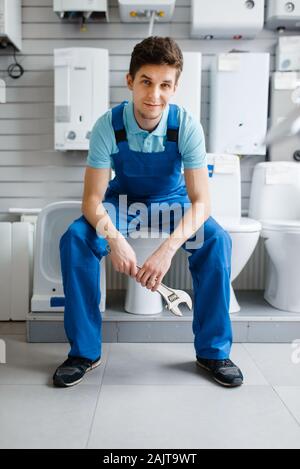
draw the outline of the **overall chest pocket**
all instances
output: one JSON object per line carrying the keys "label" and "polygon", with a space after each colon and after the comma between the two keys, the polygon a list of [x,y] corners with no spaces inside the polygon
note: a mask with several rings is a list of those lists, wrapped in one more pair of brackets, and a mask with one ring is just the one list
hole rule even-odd
{"label": "overall chest pocket", "polygon": [[171,154],[156,152],[158,153],[140,154],[136,155],[132,153],[128,158],[123,160],[123,169],[124,175],[128,177],[145,178],[149,177],[162,178],[166,176],[170,176],[176,169],[176,160]]}

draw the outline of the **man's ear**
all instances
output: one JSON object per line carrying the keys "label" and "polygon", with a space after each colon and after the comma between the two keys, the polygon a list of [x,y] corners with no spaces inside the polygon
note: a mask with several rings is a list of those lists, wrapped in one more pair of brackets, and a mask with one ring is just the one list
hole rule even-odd
{"label": "man's ear", "polygon": [[133,79],[130,73],[129,72],[126,76],[127,83],[127,87],[132,91],[133,87]]}

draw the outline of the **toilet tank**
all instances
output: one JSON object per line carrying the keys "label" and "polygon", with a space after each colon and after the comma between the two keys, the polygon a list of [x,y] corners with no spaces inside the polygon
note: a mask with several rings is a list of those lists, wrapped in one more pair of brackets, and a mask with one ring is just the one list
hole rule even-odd
{"label": "toilet tank", "polygon": [[229,154],[220,154],[208,153],[207,156],[209,176],[209,186],[211,201],[211,213],[213,217],[222,217],[239,218],[241,215],[241,189],[240,166],[239,156]]}
{"label": "toilet tank", "polygon": [[295,162],[269,162],[259,163],[255,166],[253,176],[250,195],[249,212],[249,217],[259,220],[271,219],[278,220],[287,220],[300,219],[300,164]]}

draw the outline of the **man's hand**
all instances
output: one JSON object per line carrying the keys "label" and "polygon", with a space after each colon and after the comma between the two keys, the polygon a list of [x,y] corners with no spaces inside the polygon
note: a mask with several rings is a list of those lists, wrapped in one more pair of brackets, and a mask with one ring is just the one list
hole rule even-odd
{"label": "man's hand", "polygon": [[113,267],[117,272],[124,273],[132,277],[136,277],[137,271],[137,261],[135,252],[125,238],[121,234],[119,236],[109,242],[111,250],[111,254],[110,255]]}
{"label": "man's hand", "polygon": [[166,244],[162,244],[144,263],[139,270],[136,276],[136,280],[142,284],[142,286],[145,286],[153,292],[156,291],[163,278],[169,269],[170,268],[172,259],[176,251],[172,249]]}

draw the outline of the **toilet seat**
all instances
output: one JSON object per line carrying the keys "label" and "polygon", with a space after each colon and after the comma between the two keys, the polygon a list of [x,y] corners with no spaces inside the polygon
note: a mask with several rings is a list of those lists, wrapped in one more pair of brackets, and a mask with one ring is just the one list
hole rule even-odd
{"label": "toilet seat", "polygon": [[272,219],[265,219],[267,220],[262,220],[263,230],[283,232],[286,233],[293,233],[300,234],[300,220]]}
{"label": "toilet seat", "polygon": [[222,217],[215,217],[216,221],[227,231],[233,233],[243,233],[260,232],[262,227],[261,223],[253,219],[245,217],[236,218]]}

